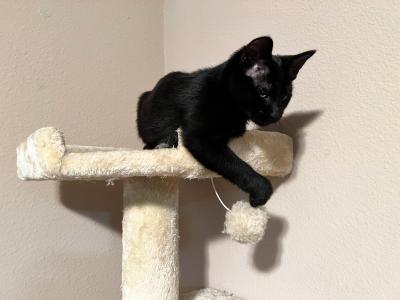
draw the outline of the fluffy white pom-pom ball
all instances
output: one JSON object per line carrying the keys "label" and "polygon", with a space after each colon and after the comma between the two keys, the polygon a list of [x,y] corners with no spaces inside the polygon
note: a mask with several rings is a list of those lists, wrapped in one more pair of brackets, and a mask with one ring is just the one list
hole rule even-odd
{"label": "fluffy white pom-pom ball", "polygon": [[223,233],[227,234],[233,239],[241,243],[245,243],[254,244],[258,243],[263,237],[267,226],[268,218],[267,212],[265,207],[263,206],[255,208],[250,205],[247,201],[237,201],[232,207],[231,211],[227,211],[225,218],[225,221]]}

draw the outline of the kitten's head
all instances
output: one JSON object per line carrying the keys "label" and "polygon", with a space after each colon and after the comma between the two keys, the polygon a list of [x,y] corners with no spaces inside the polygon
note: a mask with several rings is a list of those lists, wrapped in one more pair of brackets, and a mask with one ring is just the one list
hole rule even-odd
{"label": "kitten's head", "polygon": [[272,55],[273,42],[270,37],[260,37],[253,40],[240,50],[240,63],[243,69],[244,74],[252,80],[254,103],[251,114],[253,120],[261,125],[266,125],[274,122],[280,119],[292,96],[292,81],[296,78],[299,71],[307,60],[315,53],[315,49],[295,55]]}

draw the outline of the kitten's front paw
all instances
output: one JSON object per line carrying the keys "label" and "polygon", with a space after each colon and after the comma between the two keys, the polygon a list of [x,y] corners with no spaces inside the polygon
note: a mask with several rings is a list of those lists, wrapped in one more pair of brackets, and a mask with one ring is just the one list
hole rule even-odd
{"label": "kitten's front paw", "polygon": [[266,178],[262,177],[262,180],[259,181],[256,188],[254,192],[250,194],[250,206],[255,207],[263,205],[268,201],[271,196],[273,191],[271,183]]}

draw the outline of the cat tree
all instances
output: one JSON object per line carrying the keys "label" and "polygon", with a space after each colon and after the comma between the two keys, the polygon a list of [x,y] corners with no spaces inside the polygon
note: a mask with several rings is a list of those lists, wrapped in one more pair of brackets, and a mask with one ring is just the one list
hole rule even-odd
{"label": "cat tree", "polygon": [[[188,151],[181,145],[174,149],[134,150],[120,148],[66,145],[62,133],[54,127],[46,127],[35,131],[17,149],[17,168],[19,178],[26,180],[123,180],[123,200],[124,204],[122,240],[123,244],[122,263],[122,299],[127,300],[179,300],[178,217],[178,178],[192,179],[197,178],[209,178],[219,176],[206,169],[194,159]],[[292,138],[280,133],[251,130],[242,137],[234,140],[229,145],[235,153],[260,173],[266,176],[286,176],[292,169]],[[225,292],[213,289],[205,289],[187,294],[183,299],[211,299],[226,300],[242,299]]]}

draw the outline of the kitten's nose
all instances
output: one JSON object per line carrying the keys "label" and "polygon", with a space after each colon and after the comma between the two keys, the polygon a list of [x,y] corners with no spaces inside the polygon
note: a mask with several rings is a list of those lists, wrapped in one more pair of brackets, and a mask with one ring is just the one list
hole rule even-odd
{"label": "kitten's nose", "polygon": [[282,114],[282,113],[278,107],[274,105],[274,106],[271,107],[271,111],[270,114],[271,118],[273,118],[275,120],[279,120],[281,118]]}

